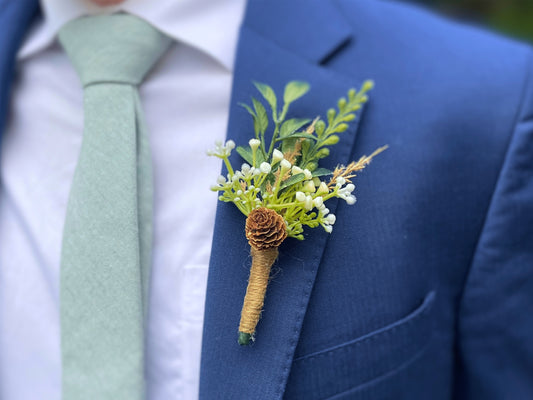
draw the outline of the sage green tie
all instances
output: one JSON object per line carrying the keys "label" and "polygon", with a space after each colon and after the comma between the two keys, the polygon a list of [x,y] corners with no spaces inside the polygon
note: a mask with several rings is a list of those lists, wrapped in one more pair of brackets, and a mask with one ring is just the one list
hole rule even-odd
{"label": "sage green tie", "polygon": [[60,297],[63,382],[63,400],[134,400],[144,398],[143,355],[143,331],[151,253],[152,186],[150,151],[137,88],[147,73],[170,45],[170,40],[141,19],[124,14],[80,18],[70,22],[60,30],[59,39],[81,79],[84,90],[84,129],[82,145],[72,184],[65,222],[61,264]]}

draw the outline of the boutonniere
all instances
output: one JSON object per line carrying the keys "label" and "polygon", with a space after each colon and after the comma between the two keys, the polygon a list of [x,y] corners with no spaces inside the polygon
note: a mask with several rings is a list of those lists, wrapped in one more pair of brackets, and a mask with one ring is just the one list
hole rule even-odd
{"label": "boutonniere", "polygon": [[[351,121],[355,120],[357,112],[368,99],[367,92],[373,88],[372,81],[366,81],[360,90],[350,89],[347,95],[338,101],[337,108],[328,110],[325,119],[287,118],[290,105],[309,91],[309,86],[306,82],[292,81],[285,86],[282,108],[278,108],[278,100],[272,88],[265,84],[255,83],[256,87],[270,108],[270,118],[262,102],[252,97],[252,105],[241,104],[252,115],[255,134],[249,141],[247,146],[236,146],[233,141],[217,142],[214,150],[208,151],[208,154],[223,159],[228,175],[219,177],[213,191],[221,192],[219,200],[233,203],[246,217],[245,234],[251,247],[252,263],[248,285],[241,313],[238,341],[240,345],[248,345],[253,338],[262,310],[271,268],[278,255],[278,248],[286,238],[304,239],[304,227],[312,228],[321,227],[330,234],[337,217],[329,211],[326,202],[333,197],[344,199],[349,206],[357,202],[353,192],[355,187],[351,180],[357,172],[365,168],[372,158],[384,150],[386,146],[345,166],[339,165],[332,171],[319,167],[319,161],[330,154],[329,147],[338,143],[340,134],[347,130]],[[245,161],[238,170],[231,165],[229,157],[234,148]]]}

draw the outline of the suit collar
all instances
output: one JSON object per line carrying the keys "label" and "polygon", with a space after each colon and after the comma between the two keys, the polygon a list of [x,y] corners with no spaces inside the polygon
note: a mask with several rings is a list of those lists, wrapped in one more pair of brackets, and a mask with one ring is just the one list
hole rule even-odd
{"label": "suit collar", "polygon": [[321,63],[348,41],[352,38],[352,32],[350,27],[340,14],[339,10],[330,2],[325,2],[321,0],[293,0],[289,1],[275,0],[250,0],[244,21],[244,26],[276,45],[310,62]]}
{"label": "suit collar", "polygon": [[[280,247],[280,257],[274,267],[276,272],[269,285],[263,314],[257,329],[257,340],[252,346],[243,348],[237,344],[237,329],[250,266],[249,248],[244,235],[244,216],[231,204],[219,202],[208,282],[205,312],[200,391],[200,398],[251,398],[280,399],[283,395],[307,306],[328,237],[321,229],[307,230],[305,242],[289,239]],[[320,64],[337,53],[340,46],[352,39],[349,29],[335,8],[328,2],[303,0],[287,2],[282,0],[258,1],[251,0],[249,4],[238,47],[227,137],[239,144],[246,143],[253,135],[252,123],[247,113],[236,104],[249,101],[251,95],[257,95],[252,86],[252,80],[270,84],[278,94],[286,82],[295,79],[309,81],[312,90],[303,98],[296,102],[291,110],[291,117],[312,117],[323,114],[351,87],[360,87],[362,80],[348,78],[324,68]],[[337,162],[344,164],[350,161],[358,124],[352,124],[351,129],[342,134],[341,142],[333,147],[323,166],[333,168]],[[328,208],[334,212],[337,202],[328,202]],[[236,165],[241,165],[238,156],[234,154],[232,162]]]}

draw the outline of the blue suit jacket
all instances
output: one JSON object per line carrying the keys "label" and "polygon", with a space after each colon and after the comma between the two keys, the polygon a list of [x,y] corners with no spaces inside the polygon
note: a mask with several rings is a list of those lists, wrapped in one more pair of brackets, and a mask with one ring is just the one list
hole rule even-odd
{"label": "blue suit jacket", "polygon": [[[200,389],[202,399],[485,399],[533,399],[533,67],[530,47],[440,19],[411,7],[390,2],[359,0],[250,0],[239,42],[228,133],[237,143],[246,142],[253,134],[249,115],[236,105],[253,94],[252,79],[270,84],[278,91],[292,78],[311,82],[311,93],[295,104],[292,115],[308,117],[323,114],[349,87],[358,87],[365,78],[375,79],[376,87],[358,122],[345,132],[324,166],[347,162],[386,143],[391,147],[356,179],[358,202],[354,207],[334,202],[329,207],[339,217],[331,236],[320,230],[308,231],[304,243],[288,239],[281,248],[277,271],[268,289],[264,313],[257,329],[257,342],[243,349],[236,342],[236,332],[248,274],[249,250],[243,232],[244,218],[232,205],[219,204],[208,284]],[[36,0],[0,0],[0,126],[4,126],[9,107],[9,86],[14,77],[14,56],[32,17],[38,12]]]}

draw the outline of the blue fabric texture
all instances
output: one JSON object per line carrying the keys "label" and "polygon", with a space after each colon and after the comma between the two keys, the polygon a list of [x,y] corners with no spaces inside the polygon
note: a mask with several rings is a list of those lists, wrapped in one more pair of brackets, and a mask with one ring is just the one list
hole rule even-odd
{"label": "blue fabric texture", "polygon": [[[308,95],[293,105],[292,117],[311,117],[323,114],[349,87],[357,87],[368,77],[377,83],[360,117],[325,160],[324,167],[347,162],[386,144],[391,147],[356,178],[356,206],[333,202],[329,207],[338,217],[331,236],[320,230],[308,231],[304,242],[287,240],[282,247],[268,291],[263,314],[257,329],[257,342],[243,349],[235,341],[250,263],[249,250],[244,234],[244,217],[229,203],[218,206],[205,312],[200,394],[201,399],[469,399],[533,399],[533,322],[530,311],[533,307],[533,70],[531,47],[476,29],[463,26],[402,3],[373,0],[250,0],[239,40],[227,138],[246,144],[253,130],[248,114],[236,104],[255,94],[251,80],[269,83],[279,92],[289,79],[307,80],[313,87]],[[0,57],[3,97],[13,61],[12,44],[19,36],[11,32],[11,41],[3,35]],[[18,29],[5,12],[0,15],[0,25]]]}

